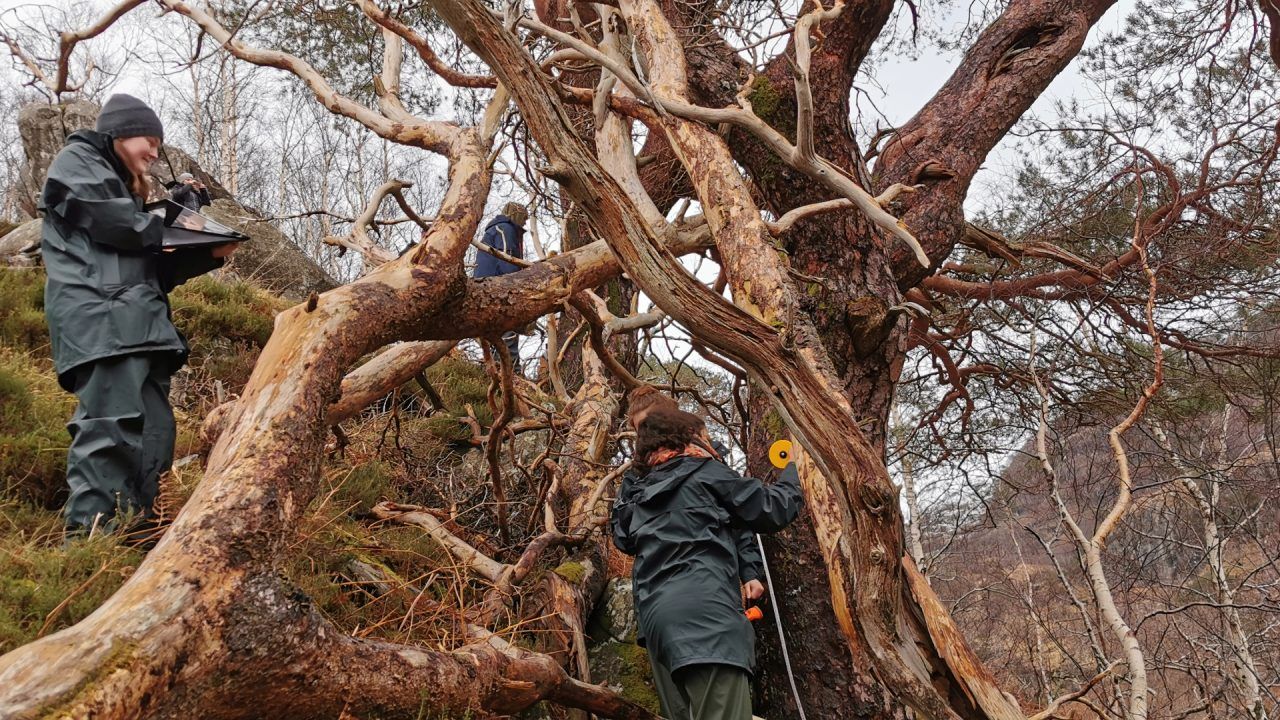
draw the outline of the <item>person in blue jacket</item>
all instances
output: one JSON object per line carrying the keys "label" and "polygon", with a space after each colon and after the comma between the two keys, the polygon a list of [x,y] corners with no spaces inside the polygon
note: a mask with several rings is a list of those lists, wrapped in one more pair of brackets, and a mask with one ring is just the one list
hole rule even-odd
{"label": "person in blue jacket", "polygon": [[160,476],[171,465],[176,429],[168,397],[170,378],[185,362],[189,345],[172,322],[167,292],[186,280],[221,266],[235,245],[166,251],[162,248],[163,218],[142,209],[149,190],[147,171],[156,158],[164,136],[161,120],[143,101],[119,93],[107,100],[93,130],[75,131],[52,162],[38,204],[43,213],[41,252],[46,269],[45,308],[55,369],[61,386],[76,395],[78,404],[70,423],[67,480],[71,492],[64,513],[69,535],[116,530],[121,512],[143,521],[151,516]]}
{"label": "person in blue jacket", "polygon": [[[516,258],[523,259],[523,240],[528,214],[526,208],[517,203],[511,202],[505,205],[501,213],[496,216],[486,225],[482,241],[484,245]],[[520,270],[520,266],[489,253],[481,251],[477,253],[477,259],[473,277],[480,278],[500,276]],[[515,371],[520,374],[519,333],[515,331],[508,331],[502,336],[511,355]]]}

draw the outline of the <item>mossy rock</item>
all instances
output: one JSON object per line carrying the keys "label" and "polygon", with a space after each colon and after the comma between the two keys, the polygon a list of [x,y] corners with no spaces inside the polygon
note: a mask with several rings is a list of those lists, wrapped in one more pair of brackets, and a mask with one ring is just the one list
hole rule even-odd
{"label": "mossy rock", "polygon": [[191,347],[190,366],[197,379],[220,381],[228,393],[239,393],[247,381],[262,349],[272,334],[276,314],[288,307],[289,303],[243,281],[222,281],[205,274],[175,289],[170,295],[174,324],[189,338]]}
{"label": "mossy rock", "polygon": [[67,449],[70,439],[65,427],[75,407],[75,398],[61,389],[52,370],[23,353],[17,353],[0,348],[0,489],[5,497],[19,499],[49,508],[56,507],[63,499]]}
{"label": "mossy rock", "polygon": [[[271,335],[276,314],[289,306],[287,302],[242,281],[224,282],[207,275],[193,279],[169,294],[174,322],[190,339],[192,348],[191,364],[204,376],[222,381],[230,392],[238,392],[250,374],[260,350]],[[0,268],[0,345],[44,359],[49,356],[49,337],[44,311],[44,294],[45,274],[43,268]]]}
{"label": "mossy rock", "polygon": [[615,689],[625,698],[646,708],[655,714],[661,714],[660,700],[653,682],[647,651],[635,644],[610,641],[588,647],[589,662],[593,681]]}
{"label": "mossy rock", "polygon": [[617,642],[635,643],[637,635],[637,625],[631,580],[627,578],[615,578],[609,581],[602,596],[596,605],[589,622],[588,631],[592,637],[599,641],[611,640]]}
{"label": "mossy rock", "polygon": [[175,289],[169,296],[175,323],[194,341],[204,338],[220,338],[248,343],[260,348],[267,342],[273,329],[275,315],[288,307],[289,303],[242,281],[223,282],[207,275],[196,278]]}

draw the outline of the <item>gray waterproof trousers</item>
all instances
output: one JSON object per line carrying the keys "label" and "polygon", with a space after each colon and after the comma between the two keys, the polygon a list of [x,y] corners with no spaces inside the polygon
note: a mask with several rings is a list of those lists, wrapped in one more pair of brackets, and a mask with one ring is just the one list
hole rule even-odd
{"label": "gray waterproof trousers", "polygon": [[71,437],[66,475],[71,494],[64,511],[67,529],[85,531],[95,526],[112,531],[117,512],[149,515],[158,492],[159,476],[172,465],[176,428],[174,416],[168,398],[173,361],[168,353],[143,353],[104,358],[74,368],[74,391],[79,404],[68,426]]}
{"label": "gray waterproof trousers", "polygon": [[650,662],[664,717],[670,720],[752,720],[751,700],[748,673],[740,668],[722,664],[698,664],[682,667],[673,673],[650,652]]}

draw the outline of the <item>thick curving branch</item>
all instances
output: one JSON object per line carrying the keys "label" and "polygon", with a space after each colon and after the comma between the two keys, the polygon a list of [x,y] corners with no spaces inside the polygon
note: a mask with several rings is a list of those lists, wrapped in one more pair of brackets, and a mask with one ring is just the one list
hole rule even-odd
{"label": "thick curving branch", "polygon": [[[929,258],[944,260],[964,232],[963,205],[971,180],[988,154],[1051,83],[1079,53],[1091,28],[1113,4],[1115,0],[1013,0],[996,21],[979,36],[948,81],[911,120],[900,127],[882,149],[873,172],[880,183],[926,184],[927,189],[907,199],[902,219],[914,230]],[[894,252],[894,269],[901,288],[914,287],[930,272],[901,252]]]}
{"label": "thick curving branch", "polygon": [[422,120],[410,123],[390,118],[338,93],[314,67],[296,56],[278,50],[257,48],[235,39],[230,32],[202,8],[182,0],[156,0],[168,9],[189,18],[234,56],[251,64],[280,69],[296,76],[305,83],[322,105],[336,114],[355,120],[381,137],[402,144],[427,149],[445,155],[455,146],[460,129],[455,125],[443,122]]}
{"label": "thick curving branch", "polygon": [[363,12],[372,20],[384,28],[407,41],[426,65],[448,83],[457,87],[474,88],[497,88],[497,79],[491,76],[472,75],[460,72],[450,67],[439,58],[426,39],[416,31],[390,15],[371,0],[359,0],[358,4]]}
{"label": "thick curving branch", "polygon": [[750,133],[786,164],[847,199],[875,225],[908,246],[919,264],[926,268],[931,266],[928,257],[906,225],[884,209],[875,198],[838,167],[818,155],[809,157],[784,136],[755,114],[744,92],[738,95],[739,106],[714,109],[693,105],[681,97],[655,98],[650,88],[619,62],[610,58],[581,40],[529,18],[523,18],[519,25],[576,50],[616,76],[638,97],[648,100],[658,112],[715,126],[727,123],[741,128]]}
{"label": "thick curving branch", "polygon": [[85,74],[80,83],[73,85],[69,84],[69,67],[72,54],[79,43],[96,37],[133,9],[143,4],[145,0],[123,0],[91,25],[80,30],[63,32],[59,39],[59,53],[55,81],[51,89],[55,95],[79,91],[88,80],[94,67],[90,64],[86,69]]}

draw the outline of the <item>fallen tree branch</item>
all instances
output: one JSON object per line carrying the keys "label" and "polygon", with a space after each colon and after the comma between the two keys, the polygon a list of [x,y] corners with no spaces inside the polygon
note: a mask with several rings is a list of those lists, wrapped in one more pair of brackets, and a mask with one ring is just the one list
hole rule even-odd
{"label": "fallen tree branch", "polygon": [[374,516],[381,520],[414,525],[421,528],[463,566],[468,568],[493,584],[497,584],[509,567],[504,564],[492,559],[448,530],[440,520],[419,506],[398,504],[384,501],[374,506],[371,511]]}

